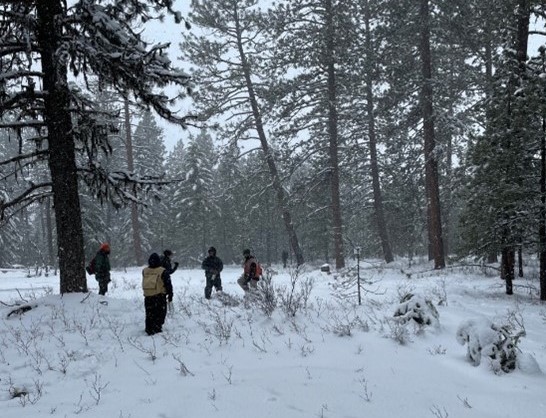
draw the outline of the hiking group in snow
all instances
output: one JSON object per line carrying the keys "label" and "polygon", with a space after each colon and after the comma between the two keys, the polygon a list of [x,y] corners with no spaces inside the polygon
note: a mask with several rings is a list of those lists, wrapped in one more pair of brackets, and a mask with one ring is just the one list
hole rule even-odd
{"label": "hiking group in snow", "polygon": [[[160,333],[166,317],[168,308],[173,299],[173,290],[171,275],[177,270],[179,263],[170,261],[173,251],[166,249],[161,257],[155,252],[149,256],[148,265],[142,271],[142,288],[144,297],[145,315],[145,332],[149,335]],[[216,247],[209,247],[208,256],[201,262],[201,267],[205,272],[206,281],[204,291],[205,298],[210,300],[213,288],[219,295],[223,290],[222,286],[221,273],[223,269],[223,261],[217,256]],[[86,269],[89,274],[94,274],[99,286],[99,295],[105,295],[108,290],[108,285],[111,281],[110,274],[110,263],[109,259],[110,247],[109,243],[102,243],[95,257],[91,260]],[[237,281],[239,285],[246,293],[257,289],[257,285],[263,273],[261,266],[251,253],[250,249],[244,249],[243,254],[243,272]]]}

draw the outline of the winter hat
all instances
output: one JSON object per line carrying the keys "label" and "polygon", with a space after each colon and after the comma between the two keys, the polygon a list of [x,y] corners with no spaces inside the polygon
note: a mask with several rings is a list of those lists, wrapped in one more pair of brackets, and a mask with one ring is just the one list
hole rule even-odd
{"label": "winter hat", "polygon": [[161,262],[159,255],[156,253],[152,253],[149,258],[148,261],[149,266],[152,267],[156,267],[160,266]]}
{"label": "winter hat", "polygon": [[110,251],[110,246],[109,244],[105,242],[106,243],[102,243],[100,247],[100,251],[106,252],[109,253]]}
{"label": "winter hat", "polygon": [[172,256],[173,254],[173,252],[171,250],[167,249],[164,251],[164,255],[168,257]]}
{"label": "winter hat", "polygon": [[250,249],[246,249],[243,251],[243,255],[246,256],[250,256],[251,252]]}
{"label": "winter hat", "polygon": [[212,246],[208,249],[208,253],[212,253],[211,252],[215,254],[216,254],[216,250],[214,246],[213,248]]}

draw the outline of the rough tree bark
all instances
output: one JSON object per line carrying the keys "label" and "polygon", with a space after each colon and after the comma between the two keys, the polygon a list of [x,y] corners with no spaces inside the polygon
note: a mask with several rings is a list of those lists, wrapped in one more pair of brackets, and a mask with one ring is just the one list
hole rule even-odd
{"label": "rough tree bark", "polygon": [[[545,108],[542,123],[542,133],[540,146],[541,164],[540,190],[541,194],[540,220],[539,227],[539,253],[540,265],[539,269],[540,287],[540,301],[546,301],[546,110]],[[543,49],[542,53],[543,71],[546,71],[545,58],[545,52]],[[546,99],[546,91],[544,96]]]}
{"label": "rough tree bark", "polygon": [[340,180],[338,150],[338,122],[336,81],[335,58],[335,31],[333,19],[333,9],[331,0],[324,0],[326,24],[326,48],[325,55],[327,71],[328,119],[329,152],[330,174],[331,201],[332,211],[332,222],[334,245],[334,253],[337,269],[345,267],[345,262],[343,246],[342,212],[340,194]]}
{"label": "rough tree bark", "polygon": [[435,152],[436,145],[435,141],[434,122],[432,76],[432,62],[430,46],[430,19],[429,0],[420,0],[420,15],[421,19],[420,36],[420,57],[422,74],[421,99],[421,107],[423,122],[426,192],[427,202],[428,234],[435,269],[444,269],[445,261],[443,244],[438,173],[438,164]]}
{"label": "rough tree bark", "polygon": [[48,197],[45,201],[44,205],[45,205],[46,229],[47,251],[47,255],[48,265],[52,267],[56,265],[55,260],[54,252],[53,229],[53,224],[51,206],[51,199]]}
{"label": "rough tree bark", "polygon": [[63,35],[60,31],[61,26],[56,24],[56,19],[61,19],[64,14],[62,1],[58,0],[36,1],[38,21],[38,41],[40,50],[44,89],[47,93],[44,98],[45,118],[48,133],[49,159],[57,234],[57,240],[61,293],[78,292],[88,292],[84,265],[84,244],[76,167],[75,148],[72,125],[66,63],[57,54]]}
{"label": "rough tree bark", "polygon": [[[510,98],[515,97],[515,92],[519,87],[526,71],[530,16],[531,11],[530,0],[518,0],[516,15],[516,34],[514,44],[514,48],[516,52],[517,67],[510,83],[509,92]],[[513,295],[513,285],[515,262],[515,255],[514,238],[509,226],[507,226],[503,238],[505,244],[502,249],[501,264],[501,274],[504,273],[504,277],[506,290],[506,294]],[[514,111],[508,102],[508,120],[509,122],[514,118],[513,131],[515,136],[522,135],[525,129],[520,118],[514,117]]]}
{"label": "rough tree bark", "polygon": [[393,261],[393,256],[388,234],[385,220],[378,164],[377,143],[377,138],[375,126],[375,119],[374,104],[375,100],[373,90],[373,75],[372,66],[375,61],[370,24],[371,19],[370,14],[369,2],[365,1],[365,29],[366,37],[365,41],[367,70],[366,71],[366,88],[367,104],[368,130],[370,153],[370,158],[375,215],[377,228],[381,243],[385,261],[389,263]]}

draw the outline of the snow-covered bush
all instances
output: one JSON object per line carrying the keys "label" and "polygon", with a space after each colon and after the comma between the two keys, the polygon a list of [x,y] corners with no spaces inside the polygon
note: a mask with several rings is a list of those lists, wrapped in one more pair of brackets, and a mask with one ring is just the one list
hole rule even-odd
{"label": "snow-covered bush", "polygon": [[412,322],[422,329],[427,326],[439,327],[439,314],[432,302],[422,296],[411,293],[406,293],[401,298],[400,302],[393,315],[396,321],[402,324]]}
{"label": "snow-covered bush", "polygon": [[369,332],[370,328],[368,321],[363,319],[354,305],[340,303],[337,307],[331,307],[327,321],[329,325],[328,329],[334,334],[341,337],[349,337],[353,335],[353,330],[358,330],[364,332]]}
{"label": "snow-covered bush", "polygon": [[401,345],[405,345],[412,341],[409,332],[404,324],[392,318],[390,318],[385,322],[389,328],[390,332],[388,337],[392,339]]}
{"label": "snow-covered bush", "polygon": [[314,279],[311,277],[302,277],[303,272],[302,267],[297,267],[290,270],[290,284],[285,286],[280,286],[276,288],[276,292],[278,299],[278,304],[287,316],[294,317],[298,311],[301,311],[307,309],[309,300],[314,284]]}
{"label": "snow-covered bush", "polygon": [[525,335],[525,331],[523,329],[514,333],[514,328],[509,325],[501,325],[495,324],[487,320],[467,320],[460,325],[456,334],[457,341],[462,345],[467,344],[467,358],[473,365],[478,366],[484,356],[489,359],[492,370],[496,373],[503,372],[510,372],[516,368],[518,351],[517,345],[521,337]]}
{"label": "snow-covered bush", "polygon": [[268,269],[268,272],[258,283],[257,293],[255,298],[256,304],[260,309],[267,317],[271,317],[274,311],[277,306],[277,297],[276,292],[272,283],[272,274]]}

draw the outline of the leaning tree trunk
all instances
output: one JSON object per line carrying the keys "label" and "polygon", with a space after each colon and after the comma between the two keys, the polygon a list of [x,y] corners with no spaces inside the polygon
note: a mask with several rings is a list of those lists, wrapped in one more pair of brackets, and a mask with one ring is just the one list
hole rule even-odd
{"label": "leaning tree trunk", "polygon": [[78,190],[78,182],[74,141],[70,109],[70,98],[67,79],[67,70],[65,62],[58,55],[63,35],[61,28],[56,22],[64,16],[63,1],[59,0],[36,1],[38,21],[38,42],[40,50],[44,89],[47,93],[44,98],[44,113],[48,136],[49,166],[51,175],[53,198],[57,231],[57,241],[60,277],[60,293],[87,292],[82,222]]}
{"label": "leaning tree trunk", "polygon": [[335,60],[334,53],[335,45],[334,43],[335,31],[333,20],[333,9],[331,0],[325,0],[324,4],[325,8],[326,26],[326,61],[327,71],[328,119],[329,152],[332,217],[334,248],[337,269],[343,268],[345,264],[343,245],[342,215],[340,193],[340,178],[338,156],[338,123],[337,102],[336,81]]}
{"label": "leaning tree trunk", "polygon": [[242,30],[238,16],[237,10],[234,10],[237,38],[237,45],[242,65],[244,76],[256,129],[269,171],[272,181],[272,185],[277,197],[277,202],[280,208],[291,246],[296,258],[296,262],[298,266],[304,264],[304,259],[297,235],[288,206],[287,199],[279,175],[274,158],[268,143],[263,124],[261,113],[256,96],[253,82],[251,76],[250,65],[243,47],[243,43],[241,35]]}
{"label": "leaning tree trunk", "polygon": [[430,17],[429,4],[429,0],[421,0],[420,4],[421,30],[420,55],[422,73],[421,100],[421,108],[423,120],[425,166],[425,176],[427,199],[428,227],[431,250],[433,256],[435,269],[441,269],[445,267],[445,263],[443,243],[440,205],[438,173],[438,165],[435,153],[435,139],[434,126],[431,53],[430,46],[430,30],[429,21]]}
{"label": "leaning tree trunk", "polygon": [[389,239],[385,220],[382,196],[380,184],[377,148],[377,138],[375,126],[375,121],[373,85],[373,75],[372,66],[375,61],[374,50],[372,46],[370,23],[370,12],[368,0],[365,4],[365,26],[366,38],[365,42],[367,67],[366,70],[366,86],[367,104],[368,130],[370,153],[370,158],[375,215],[378,233],[381,243],[385,261],[389,263],[393,261],[393,256]]}

